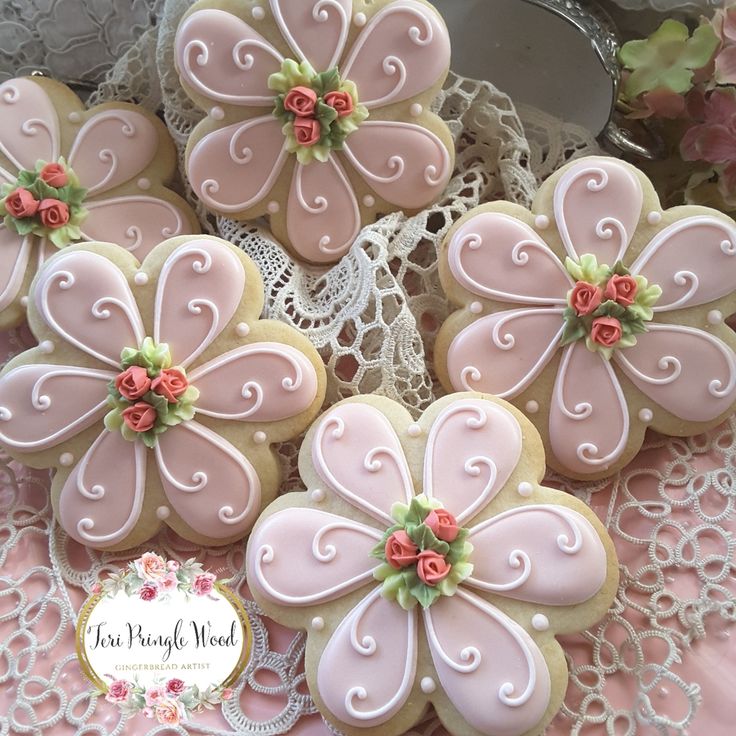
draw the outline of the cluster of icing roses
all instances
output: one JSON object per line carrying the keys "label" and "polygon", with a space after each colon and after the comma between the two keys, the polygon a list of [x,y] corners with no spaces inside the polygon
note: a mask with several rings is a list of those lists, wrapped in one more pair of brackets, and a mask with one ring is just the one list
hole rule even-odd
{"label": "cluster of icing roses", "polygon": [[282,122],[288,152],[296,154],[300,163],[307,164],[316,159],[322,162],[327,162],[331,150],[341,150],[345,140],[369,115],[367,108],[359,104],[356,84],[342,79],[337,68],[318,74],[306,60],[300,63],[287,58],[282,65],[281,72],[269,76],[268,87],[276,92],[274,115]]}
{"label": "cluster of icing roses", "polygon": [[474,566],[467,561],[473,547],[466,540],[468,533],[467,529],[459,527],[455,517],[436,500],[420,495],[413,498],[409,505],[395,503],[391,510],[391,516],[397,523],[386,531],[381,541],[372,552],[372,556],[384,562],[374,570],[374,577],[382,583],[381,594],[388,599],[397,601],[403,609],[410,610],[418,603],[426,609],[441,595],[453,596],[459,583],[471,575]]}
{"label": "cluster of icing roses", "polygon": [[15,183],[3,183],[0,189],[0,213],[7,228],[23,236],[31,234],[47,238],[56,246],[60,248],[73,241],[81,239],[80,226],[88,213],[82,205],[87,192],[64,159],[60,158],[56,163],[37,162],[35,170],[20,169]]}
{"label": "cluster of icing roses", "polygon": [[636,344],[636,335],[647,331],[646,322],[651,321],[653,314],[652,308],[661,296],[663,290],[657,285],[650,285],[645,277],[632,274],[619,262],[612,267],[599,265],[595,256],[588,254],[581,257],[579,262],[566,257],[565,267],[576,283],[567,295],[568,305],[564,312],[565,327],[562,336],[563,346],[584,338],[589,350],[597,352],[609,360],[614,349],[630,347]]}
{"label": "cluster of icing roses", "polygon": [[108,402],[112,408],[105,418],[105,425],[109,431],[120,430],[124,438],[130,441],[140,438],[150,449],[156,445],[158,435],[175,425],[193,418],[195,411],[193,405],[200,393],[194,386],[190,386],[183,367],[171,367],[171,358],[168,345],[164,343],[157,344],[148,336],[143,342],[140,349],[124,348],[121,354],[121,372],[108,385]]}
{"label": "cluster of icing roses", "polygon": [[233,695],[232,689],[227,687],[210,687],[203,691],[195,685],[189,686],[179,678],[160,679],[153,685],[145,688],[138,683],[120,679],[115,679],[108,675],[112,680],[105,695],[105,700],[118,705],[124,714],[129,715],[140,713],[148,718],[156,720],[161,725],[176,726],[191,713],[196,713],[230,699]]}

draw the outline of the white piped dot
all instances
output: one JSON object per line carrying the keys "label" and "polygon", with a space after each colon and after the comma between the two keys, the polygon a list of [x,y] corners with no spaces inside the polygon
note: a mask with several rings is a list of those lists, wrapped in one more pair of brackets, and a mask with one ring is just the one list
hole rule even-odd
{"label": "white piped dot", "polygon": [[642,408],[639,413],[639,418],[642,422],[646,423],[650,423],[653,418],[653,411],[647,408]]}
{"label": "white piped dot", "polygon": [[60,465],[64,467],[68,467],[72,465],[74,461],[74,457],[70,452],[65,452],[60,455],[59,460]]}
{"label": "white piped dot", "polygon": [[416,423],[409,425],[407,432],[412,437],[416,437],[420,436],[422,431],[420,425]]}
{"label": "white piped dot", "polygon": [[76,112],[70,112],[67,117],[68,121],[72,123],[79,123],[81,120],[81,115],[80,113],[75,111]]}
{"label": "white piped dot", "polygon": [[436,684],[433,678],[429,677],[423,677],[420,683],[420,686],[423,693],[428,694],[433,693],[436,689]]}
{"label": "white piped dot", "polygon": [[210,117],[215,120],[220,121],[224,119],[225,114],[223,109],[219,106],[213,106],[210,110]]}
{"label": "white piped dot", "polygon": [[253,436],[253,439],[256,444],[262,444],[266,442],[267,438],[266,432],[261,431],[256,431]]}
{"label": "white piped dot", "polygon": [[252,16],[255,20],[262,20],[265,16],[265,11],[263,7],[259,6],[254,6],[251,12]]}
{"label": "white piped dot", "polygon": [[647,219],[648,223],[652,225],[656,225],[660,223],[662,219],[661,213],[656,211],[652,211],[647,215]]}
{"label": "white piped dot", "polygon": [[162,506],[164,505],[158,507],[156,511],[156,515],[159,520],[163,520],[167,519],[170,515],[170,510],[168,506]]}
{"label": "white piped dot", "polygon": [[522,482],[518,485],[517,490],[520,496],[525,497],[529,497],[532,495],[534,488],[532,484],[528,482]]}
{"label": "white piped dot", "polygon": [[549,216],[543,215],[538,215],[535,219],[535,224],[536,228],[540,230],[544,230],[548,228],[550,224]]}
{"label": "white piped dot", "polygon": [[279,203],[275,201],[270,201],[267,206],[267,209],[270,214],[275,214],[279,212],[280,208],[280,207]]}
{"label": "white piped dot", "polygon": [[410,108],[410,115],[413,117],[418,117],[422,114],[423,110],[423,106],[418,103],[413,103]]}
{"label": "white piped dot", "polygon": [[138,188],[145,191],[149,190],[151,187],[151,182],[147,177],[142,177],[138,179],[137,184]]}
{"label": "white piped dot", "polygon": [[54,352],[55,347],[54,343],[50,340],[45,340],[40,343],[39,348],[41,352],[45,354],[50,354]]}
{"label": "white piped dot", "polygon": [[373,207],[375,204],[375,199],[372,195],[368,194],[363,197],[363,204],[367,207]]}
{"label": "white piped dot", "polygon": [[316,503],[321,503],[325,498],[325,494],[324,490],[320,488],[315,488],[317,489],[313,489],[310,495],[312,501]]}
{"label": "white piped dot", "polygon": [[134,277],[134,283],[139,286],[143,286],[147,284],[149,280],[148,274],[144,272],[137,272]]}
{"label": "white piped dot", "polygon": [[474,301],[469,305],[469,309],[471,313],[476,314],[480,314],[482,311],[482,305],[480,302]]}
{"label": "white piped dot", "polygon": [[236,332],[239,337],[245,337],[250,333],[250,328],[247,323],[241,322],[236,325]]}
{"label": "white piped dot", "polygon": [[25,308],[28,304],[28,297],[29,296],[25,295],[20,299],[20,305]]}
{"label": "white piped dot", "polygon": [[534,400],[529,400],[526,404],[525,408],[528,413],[533,414],[537,413],[539,410],[539,406],[538,402]]}
{"label": "white piped dot", "polygon": [[546,631],[549,627],[549,619],[544,615],[539,613],[534,615],[531,622],[534,629],[538,631]]}
{"label": "white piped dot", "polygon": [[318,616],[313,618],[311,622],[311,627],[315,630],[320,631],[324,629],[325,623],[323,618]]}
{"label": "white piped dot", "polygon": [[361,27],[365,25],[367,21],[366,15],[362,12],[356,14],[353,19],[356,26]]}
{"label": "white piped dot", "polygon": [[708,312],[707,318],[708,322],[712,325],[717,325],[723,323],[723,313],[719,310],[712,310]]}

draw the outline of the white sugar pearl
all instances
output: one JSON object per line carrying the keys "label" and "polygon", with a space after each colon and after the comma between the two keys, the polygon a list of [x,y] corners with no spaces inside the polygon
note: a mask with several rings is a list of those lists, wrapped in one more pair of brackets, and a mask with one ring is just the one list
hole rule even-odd
{"label": "white sugar pearl", "polygon": [[420,686],[423,693],[428,694],[433,693],[436,689],[436,684],[433,678],[429,677],[423,677],[420,683]]}
{"label": "white sugar pearl", "polygon": [[532,484],[528,482],[522,482],[517,486],[517,491],[521,497],[529,497],[532,495],[534,488]]}
{"label": "white sugar pearl", "polygon": [[648,223],[652,225],[656,225],[660,223],[662,219],[662,214],[656,211],[652,211],[647,215],[647,219]]}
{"label": "white sugar pearl", "polygon": [[540,230],[544,230],[548,228],[550,224],[549,216],[543,215],[538,215],[535,219],[535,224],[536,228]]}
{"label": "white sugar pearl", "polygon": [[325,498],[325,491],[319,488],[317,488],[312,490],[311,495],[311,500],[316,503],[321,503]]}
{"label": "white sugar pearl", "polygon": [[639,413],[639,419],[644,423],[650,423],[653,418],[653,414],[652,410],[647,408],[642,408]]}
{"label": "white sugar pearl", "polygon": [[147,284],[149,280],[148,274],[144,272],[137,272],[134,277],[134,283],[139,286],[143,286]]}
{"label": "white sugar pearl", "polygon": [[538,613],[533,616],[532,621],[532,626],[535,630],[540,631],[546,631],[549,627],[549,620],[544,614]]}
{"label": "white sugar pearl", "polygon": [[60,455],[59,460],[60,465],[64,467],[70,467],[74,461],[74,457],[71,453],[65,452]]}
{"label": "white sugar pearl", "polygon": [[311,622],[312,629],[319,631],[323,630],[325,625],[324,619],[321,617],[314,617]]}
{"label": "white sugar pearl", "polygon": [[151,189],[151,182],[147,177],[143,177],[137,180],[137,184],[138,188],[145,191]]}
{"label": "white sugar pearl", "polygon": [[539,411],[539,406],[538,402],[534,400],[531,400],[526,403],[525,409],[526,408],[527,413],[534,414]]}
{"label": "white sugar pearl", "polygon": [[407,431],[410,437],[417,437],[421,435],[422,430],[419,424],[414,423],[414,424],[409,425]]}
{"label": "white sugar pearl", "polygon": [[470,303],[469,308],[470,312],[474,314],[480,314],[482,311],[482,304],[477,301]]}
{"label": "white sugar pearl", "polygon": [[241,322],[236,325],[236,332],[238,336],[244,338],[250,333],[250,329],[247,323]]}
{"label": "white sugar pearl", "polygon": [[54,352],[55,347],[54,343],[50,340],[44,340],[39,344],[39,348],[42,353],[46,354],[50,354]]}
{"label": "white sugar pearl", "polygon": [[265,11],[263,7],[259,6],[255,6],[252,10],[252,17],[256,20],[262,20],[265,16]]}
{"label": "white sugar pearl", "polygon": [[410,108],[410,115],[413,117],[418,117],[422,114],[423,110],[423,106],[418,103],[413,103]]}
{"label": "white sugar pearl", "polygon": [[367,207],[373,207],[375,204],[375,198],[371,195],[368,194],[363,197],[363,204]]}
{"label": "white sugar pearl", "polygon": [[361,27],[365,25],[367,21],[366,14],[362,13],[357,13],[354,17],[353,21],[356,26]]}
{"label": "white sugar pearl", "polygon": [[719,310],[712,310],[708,312],[707,319],[710,325],[717,325],[723,323],[723,313]]}
{"label": "white sugar pearl", "polygon": [[159,520],[163,520],[167,519],[170,515],[170,511],[169,507],[163,505],[158,507],[156,511],[156,515]]}
{"label": "white sugar pearl", "polygon": [[261,431],[256,431],[253,436],[253,439],[256,444],[262,444],[266,442],[267,438],[266,432]]}

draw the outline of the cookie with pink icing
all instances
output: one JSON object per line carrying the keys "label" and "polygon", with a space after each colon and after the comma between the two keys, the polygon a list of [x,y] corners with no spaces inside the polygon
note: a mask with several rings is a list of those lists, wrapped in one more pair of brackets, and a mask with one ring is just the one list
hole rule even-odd
{"label": "cookie with pink icing", "polygon": [[80,99],[64,84],[40,77],[10,79],[0,85],[0,229],[0,330],[15,326],[24,320],[29,285],[38,268],[54,253],[72,243],[94,241],[117,242],[142,259],[156,244],[169,237],[200,232],[196,216],[184,200],[163,185],[175,174],[176,152],[165,126],[153,115],[137,105],[113,102],[86,109]]}
{"label": "cookie with pink icing", "polygon": [[605,613],[617,590],[618,570],[614,547],[601,523],[587,506],[572,496],[540,485],[545,467],[541,439],[529,421],[510,404],[486,395],[462,392],[436,401],[416,423],[404,408],[383,397],[356,397],[330,408],[310,429],[300,452],[300,472],[307,490],[282,496],[265,510],[250,536],[246,556],[249,589],[268,615],[289,627],[307,629],[306,670],[310,691],[323,715],[342,733],[396,736],[420,722],[430,702],[450,732],[459,736],[529,736],[540,734],[560,707],[567,683],[567,668],[556,634],[586,629]]}
{"label": "cookie with pink icing", "polygon": [[693,435],[715,426],[733,411],[736,404],[736,337],[724,320],[736,310],[736,222],[714,210],[692,206],[663,210],[649,180],[635,168],[614,158],[590,157],[568,164],[543,184],[530,211],[505,201],[484,205],[464,216],[449,233],[441,249],[440,276],[449,300],[459,308],[442,326],[435,347],[437,373],[448,391],[479,390],[505,398],[527,414],[542,435],[549,465],[562,473],[579,479],[604,477],[623,467],[640,450],[647,427],[672,435]]}
{"label": "cookie with pink icing", "polygon": [[51,495],[56,517],[70,538],[99,549],[125,549],[144,542],[164,525],[198,544],[224,544],[245,536],[263,506],[276,496],[280,475],[274,444],[297,436],[317,413],[325,394],[324,365],[307,339],[285,324],[259,319],[263,304],[262,280],[253,262],[232,245],[210,236],[186,236],[163,241],[140,263],[133,254],[120,246],[98,243],[70,246],[42,266],[31,287],[28,319],[39,346],[20,354],[0,373],[0,444],[14,457],[34,467],[55,469]]}
{"label": "cookie with pink icing", "polygon": [[244,221],[268,214],[274,234],[301,259],[323,264],[337,261],[349,249],[363,225],[392,210],[417,211],[440,198],[453,171],[454,147],[448,128],[430,108],[445,79],[450,61],[450,39],[444,23],[430,3],[420,0],[200,0],[185,14],[176,35],[175,60],[184,89],[208,115],[192,133],[187,149],[187,175],[194,190],[209,210]]}

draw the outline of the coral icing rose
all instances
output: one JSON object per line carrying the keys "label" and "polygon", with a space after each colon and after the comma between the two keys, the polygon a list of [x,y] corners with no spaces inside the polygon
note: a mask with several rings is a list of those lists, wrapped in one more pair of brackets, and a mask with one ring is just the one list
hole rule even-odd
{"label": "coral icing rose", "polygon": [[612,347],[622,338],[622,330],[620,321],[612,317],[598,317],[593,322],[590,337],[595,342],[605,347]]}
{"label": "coral icing rose", "polygon": [[124,680],[114,680],[110,685],[107,693],[105,697],[105,700],[112,703],[118,703],[126,701],[131,689],[131,684]]}
{"label": "coral icing rose", "polygon": [[125,409],[122,413],[123,422],[134,432],[142,433],[151,429],[154,425],[157,417],[157,413],[155,408],[146,402],[137,402],[132,406]]}
{"label": "coral icing rose", "polygon": [[180,695],[184,691],[185,687],[184,681],[178,678],[171,678],[166,684],[166,689],[169,694],[176,695]]}
{"label": "coral icing rose", "polygon": [[151,390],[160,395],[164,396],[169,403],[176,403],[177,399],[186,392],[189,385],[188,381],[183,372],[175,368],[164,369],[151,383]]}
{"label": "coral icing rose", "polygon": [[321,139],[321,126],[318,120],[311,118],[297,118],[293,124],[295,137],[299,144],[305,146],[313,146]]}
{"label": "coral icing rose", "polygon": [[69,180],[66,170],[61,164],[55,163],[45,164],[39,173],[39,177],[50,186],[56,188],[60,188],[65,186],[68,184]]}
{"label": "coral icing rose", "polygon": [[298,86],[290,90],[284,99],[284,105],[285,109],[293,113],[299,117],[309,117],[313,115],[316,106],[317,96],[313,90],[304,86]]}
{"label": "coral icing rose", "polygon": [[422,582],[430,586],[434,586],[443,580],[450,573],[451,567],[446,561],[444,557],[433,550],[425,550],[418,554],[417,563],[417,573]]}
{"label": "coral icing rose", "polygon": [[167,699],[160,702],[155,706],[155,713],[156,719],[160,724],[171,725],[178,725],[183,716],[182,707],[177,701]]}
{"label": "coral icing rose", "polygon": [[115,387],[124,398],[129,400],[134,401],[140,398],[150,390],[151,386],[151,381],[145,368],[138,366],[130,366],[115,378]]}
{"label": "coral icing rose", "polygon": [[68,205],[65,203],[53,198],[48,198],[41,201],[38,207],[38,213],[42,223],[46,227],[53,229],[57,229],[63,227],[68,223],[70,215]]}
{"label": "coral icing rose", "polygon": [[623,306],[629,306],[633,304],[636,296],[637,286],[636,280],[631,275],[613,275],[608,282],[605,289],[604,294],[605,299],[614,301]]}
{"label": "coral icing rose", "polygon": [[150,601],[156,598],[158,593],[157,587],[151,583],[147,583],[141,587],[139,591],[139,596],[141,600],[146,601]]}
{"label": "coral icing rose", "polygon": [[167,568],[165,560],[160,556],[152,552],[146,552],[139,559],[135,561],[135,566],[139,576],[145,580],[154,582],[163,579],[167,573]]}
{"label": "coral icing rose", "polygon": [[603,299],[603,293],[600,287],[594,285],[583,281],[578,281],[573,289],[570,298],[570,304],[579,316],[589,315],[599,307]]}
{"label": "coral icing rose", "polygon": [[200,596],[208,595],[212,592],[216,578],[215,574],[209,573],[203,573],[196,576],[192,586],[195,593]]}
{"label": "coral icing rose", "polygon": [[418,550],[416,546],[412,541],[404,530],[398,530],[389,537],[386,543],[385,550],[386,559],[389,564],[396,569],[400,569],[416,562]]}
{"label": "coral icing rose", "polygon": [[35,215],[39,207],[39,203],[35,198],[31,192],[23,188],[19,188],[8,194],[5,200],[5,206],[9,214],[16,219],[26,218]]}
{"label": "coral icing rose", "polygon": [[451,543],[457,538],[459,530],[455,517],[444,509],[433,509],[427,516],[424,521],[425,525],[429,527],[438,539],[446,542]]}
{"label": "coral icing rose", "polygon": [[354,102],[352,97],[348,92],[342,91],[334,91],[327,94],[324,99],[325,103],[335,109],[339,117],[344,117],[352,114],[354,110]]}

